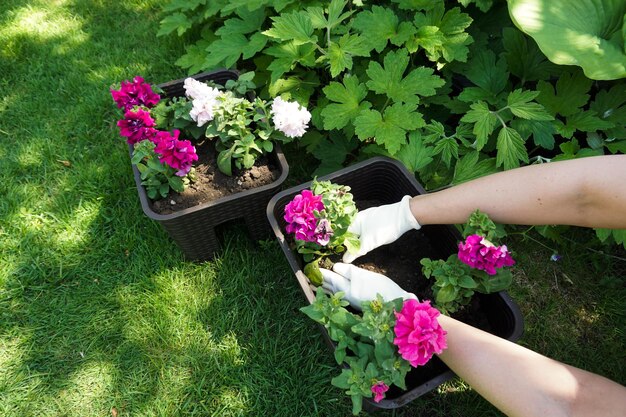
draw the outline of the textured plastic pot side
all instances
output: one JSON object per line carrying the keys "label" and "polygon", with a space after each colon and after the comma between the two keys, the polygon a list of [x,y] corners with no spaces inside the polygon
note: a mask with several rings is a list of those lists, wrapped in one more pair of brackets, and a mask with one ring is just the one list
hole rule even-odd
{"label": "textured plastic pot side", "polygon": [[[350,186],[355,200],[378,200],[382,205],[397,202],[405,195],[416,195],[426,193],[423,188],[401,163],[388,158],[376,157],[317,179]],[[424,368],[413,369],[406,377],[407,391],[400,391],[399,395],[389,395],[379,403],[375,403],[372,399],[364,398],[364,409],[370,411],[378,409],[394,409],[405,405],[411,401],[432,390],[442,383],[451,379],[455,374],[435,356],[428,376],[424,375]],[[267,206],[267,217],[284,253],[309,304],[315,301],[315,289],[302,271],[303,265],[298,253],[291,250],[284,234],[285,223],[283,219],[284,207],[294,196],[310,186],[312,182],[308,182],[283,191],[273,197]],[[495,335],[513,341],[519,340],[523,332],[523,321],[520,310],[506,292],[490,294],[477,294],[480,300],[481,310]],[[452,225],[431,225],[422,227],[419,232],[425,234],[434,248],[443,260],[457,251],[457,243],[462,237]],[[335,346],[324,327],[319,325],[324,337],[334,351]]]}
{"label": "textured plastic pot side", "polygon": [[[141,178],[138,169],[133,165],[134,177],[143,211],[150,218],[160,223],[170,236],[180,248],[187,259],[197,261],[204,261],[212,259],[221,246],[215,230],[217,226],[226,222],[237,219],[244,219],[250,236],[254,240],[261,240],[271,235],[271,231],[265,214],[265,210],[269,200],[278,191],[288,175],[288,165],[280,147],[275,144],[273,152],[267,155],[270,162],[279,168],[279,178],[267,185],[230,195],[170,214],[159,214],[152,210],[151,202],[146,193],[145,189],[141,184]],[[216,70],[195,75],[194,78],[200,81],[212,81],[222,85],[229,80],[238,78],[238,72],[229,70]],[[183,78],[158,85],[168,97],[184,96]],[[132,146],[128,148],[132,156]]]}

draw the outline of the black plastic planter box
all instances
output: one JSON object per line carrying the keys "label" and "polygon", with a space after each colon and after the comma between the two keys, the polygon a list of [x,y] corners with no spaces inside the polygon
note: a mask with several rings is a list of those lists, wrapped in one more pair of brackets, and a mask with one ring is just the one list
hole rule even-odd
{"label": "black plastic planter box", "polygon": [[[424,189],[406,169],[397,161],[381,157],[376,157],[328,175],[318,178],[318,180],[329,180],[335,183],[350,186],[355,200],[376,200],[383,204],[397,203],[405,195],[416,195],[425,193]],[[454,373],[435,356],[427,366],[413,369],[407,376],[407,391],[397,389],[388,391],[386,398],[377,404],[371,399],[364,399],[364,409],[371,411],[378,409],[393,409],[403,406],[453,377]],[[521,337],[523,330],[523,321],[519,308],[505,291],[491,294],[477,294],[480,300],[481,312],[485,315],[482,319],[488,323],[491,333],[511,341],[516,341]],[[303,265],[299,254],[290,248],[284,234],[285,223],[283,219],[285,205],[297,194],[310,187],[311,181],[299,186],[284,190],[272,198],[267,207],[267,215],[274,232],[309,304],[315,301],[315,289],[302,271]],[[462,239],[455,227],[447,225],[423,226],[417,233],[423,234],[440,258],[445,259],[451,254],[457,252],[457,243]],[[323,326],[319,326],[323,335],[333,350],[335,346]]]}
{"label": "black plastic planter box", "polygon": [[[180,248],[188,260],[203,261],[212,259],[221,246],[215,231],[216,227],[226,222],[237,219],[244,219],[250,236],[254,240],[260,240],[272,235],[265,213],[265,209],[272,196],[278,191],[288,175],[288,165],[280,147],[276,143],[273,152],[267,155],[270,162],[277,166],[280,172],[279,178],[270,184],[230,195],[183,210],[170,214],[160,214],[153,211],[150,200],[147,195],[145,189],[141,184],[141,178],[138,169],[133,165],[134,176],[143,211],[150,218],[160,223]],[[229,80],[238,79],[238,72],[229,70],[216,70],[195,75],[194,78],[200,81],[210,80],[223,85]],[[184,96],[184,79],[180,79],[158,85],[168,97]],[[132,147],[129,148],[132,157]]]}

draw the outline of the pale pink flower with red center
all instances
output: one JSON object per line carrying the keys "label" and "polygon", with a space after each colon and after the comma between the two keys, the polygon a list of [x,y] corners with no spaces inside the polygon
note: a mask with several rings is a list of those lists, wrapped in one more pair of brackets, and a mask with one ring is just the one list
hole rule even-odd
{"label": "pale pink flower with red center", "polygon": [[317,224],[315,231],[315,238],[317,243],[322,246],[326,246],[330,241],[331,237],[333,236],[333,232],[330,221],[326,219],[320,219]]}
{"label": "pale pink flower with red center", "polygon": [[136,76],[132,83],[128,81],[122,81],[120,90],[110,90],[112,96],[118,107],[127,111],[131,109],[135,106],[144,106],[150,108],[157,104],[160,100],[160,96],[154,92],[149,84],[145,83],[143,77]]}
{"label": "pale pink flower with red center", "polygon": [[387,385],[382,381],[377,381],[373,386],[372,384],[371,390],[374,395],[374,401],[377,403],[381,401],[385,396],[385,392],[389,390],[389,386]]}
{"label": "pale pink flower with red center", "polygon": [[156,143],[155,152],[160,154],[159,162],[164,163],[177,170],[176,175],[181,177],[186,175],[190,170],[193,162],[199,160],[195,148],[189,140],[178,140],[179,130],[174,130],[173,135],[168,132],[162,131],[158,131],[155,136],[154,142]]}
{"label": "pale pink flower with red center", "polygon": [[317,196],[313,194],[310,190],[303,190],[300,194],[296,195],[293,200],[286,205],[284,219],[287,223],[286,228],[286,232],[295,234],[295,239],[308,242],[317,242],[317,237],[316,235],[317,221],[313,212],[321,212],[324,208],[321,195]]}
{"label": "pale pink flower with red center", "polygon": [[135,111],[126,111],[124,115],[124,119],[118,121],[116,126],[120,127],[120,135],[128,138],[126,143],[134,144],[145,139],[151,139],[155,133],[155,129],[152,127],[156,124],[148,112],[140,108]]}
{"label": "pale pink flower with red center", "polygon": [[396,322],[394,329],[395,337],[393,342],[398,348],[400,355],[414,367],[426,364],[434,354],[438,354],[447,348],[446,337],[447,332],[440,326],[437,318],[440,314],[438,310],[430,306],[430,301],[420,302],[414,299],[409,299],[404,301],[401,312],[395,312]]}
{"label": "pale pink flower with red center", "polygon": [[483,237],[479,235],[469,235],[464,242],[459,243],[458,248],[458,258],[464,263],[473,268],[484,271],[491,276],[497,273],[496,269],[506,266],[511,266],[515,264],[507,249],[506,245],[498,246],[494,245]]}

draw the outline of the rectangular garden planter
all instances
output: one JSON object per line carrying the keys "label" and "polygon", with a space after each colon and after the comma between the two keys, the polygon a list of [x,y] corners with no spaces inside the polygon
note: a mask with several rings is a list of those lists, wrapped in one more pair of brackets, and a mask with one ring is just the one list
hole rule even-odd
{"label": "rectangular garden planter", "polygon": [[[376,157],[328,175],[318,178],[319,182],[327,180],[350,187],[355,200],[375,200],[383,204],[396,203],[405,195],[416,195],[426,193],[412,174],[399,162],[388,158]],[[407,391],[392,388],[381,402],[376,403],[371,399],[364,399],[364,409],[371,411],[378,409],[391,409],[403,406],[453,377],[454,373],[435,356],[427,366],[411,370],[406,379]],[[486,330],[500,337],[513,341],[519,340],[523,331],[523,321],[519,308],[505,291],[491,294],[476,294],[479,300],[481,320],[488,324]],[[267,217],[309,305],[315,301],[315,288],[302,271],[303,265],[299,254],[291,248],[284,234],[285,221],[283,219],[285,205],[297,194],[310,187],[311,181],[278,193],[272,198],[267,207]],[[457,244],[461,239],[461,235],[453,225],[428,225],[415,232],[421,234],[420,241],[427,240],[439,258],[444,259],[457,251]],[[323,335],[333,350],[335,346],[323,326],[319,326]]]}
{"label": "rectangular garden planter", "polygon": [[[221,246],[215,230],[220,224],[237,219],[244,219],[250,236],[254,240],[260,240],[272,235],[264,210],[272,196],[278,191],[288,175],[289,167],[279,145],[275,144],[273,152],[267,155],[270,162],[279,168],[280,174],[273,183],[227,196],[170,214],[160,214],[153,211],[151,203],[141,182],[141,177],[137,167],[133,165],[134,176],[142,208],[146,215],[160,224],[181,249],[187,259],[195,261],[204,261],[212,259]],[[230,70],[216,70],[198,74],[192,77],[200,81],[211,81],[223,85],[229,80],[238,79],[238,72]],[[157,85],[165,92],[166,97],[183,97],[185,93],[183,86],[184,78]],[[128,146],[132,157],[132,145]]]}

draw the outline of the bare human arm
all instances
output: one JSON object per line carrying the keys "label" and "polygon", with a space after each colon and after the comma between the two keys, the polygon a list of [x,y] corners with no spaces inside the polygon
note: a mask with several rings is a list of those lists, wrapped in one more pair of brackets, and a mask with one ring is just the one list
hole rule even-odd
{"label": "bare human arm", "polygon": [[584,158],[523,167],[487,176],[440,191],[413,197],[410,202],[411,212],[421,225],[434,224],[463,224],[472,212],[478,209],[488,214],[492,220],[503,224],[546,225],[553,224],[610,228],[626,228],[626,155],[611,155]]}
{"label": "bare human arm", "polygon": [[510,417],[622,417],[626,415],[626,388],[604,377],[558,362],[518,345],[485,332],[446,316],[440,316],[439,320],[442,327],[447,331],[448,349],[438,355],[453,371],[467,382],[488,401]]}
{"label": "bare human arm", "polygon": [[[437,356],[488,401],[510,417],[626,417],[626,388],[608,379],[543,356],[526,348],[478,329],[447,316],[440,315],[438,319],[441,325],[447,332],[447,349]],[[397,298],[416,298],[401,289],[388,277],[365,270],[349,264],[335,263],[334,271],[322,270],[324,288],[330,292],[343,291],[350,296],[349,301],[358,309],[362,302],[373,299],[378,292],[387,300]]]}
{"label": "bare human arm", "polygon": [[[437,192],[416,196],[410,199],[408,208],[402,208],[402,202],[380,207],[374,216],[362,215],[358,230],[362,246],[369,250],[392,241],[409,228],[401,228],[398,232],[392,226],[397,223],[406,223],[406,210],[419,222],[414,228],[430,224],[463,224],[474,210],[480,209],[498,223],[528,225],[545,225],[554,224],[625,229],[626,225],[626,154],[585,158],[524,167],[487,176]],[[448,348],[439,357],[484,397],[507,415],[514,417],[597,417],[626,417],[626,388],[605,378],[553,360],[520,346],[445,316],[440,317],[441,326],[448,331]]]}

